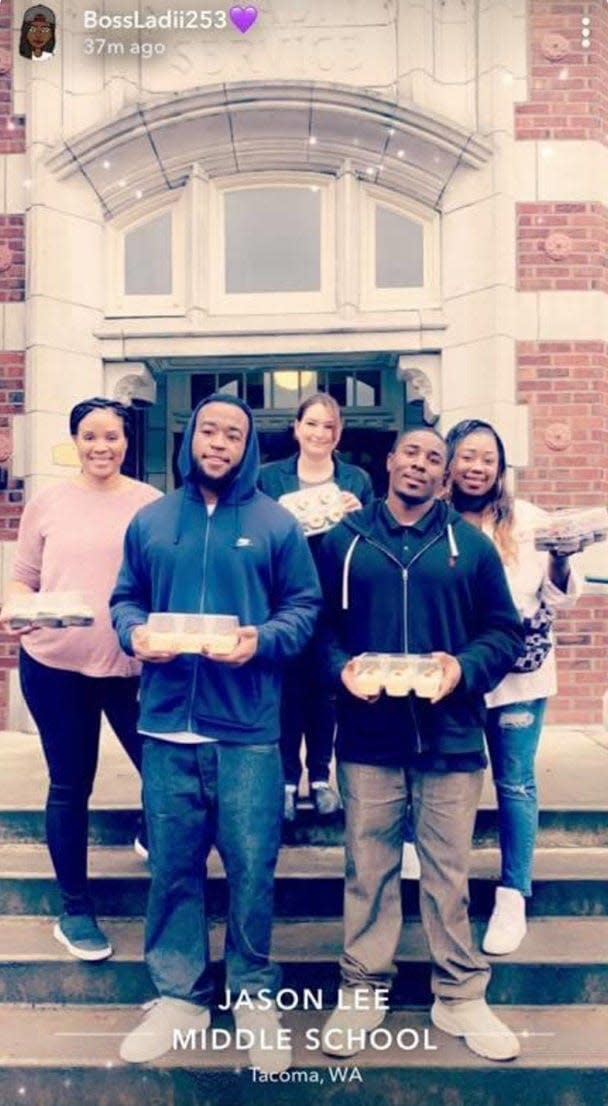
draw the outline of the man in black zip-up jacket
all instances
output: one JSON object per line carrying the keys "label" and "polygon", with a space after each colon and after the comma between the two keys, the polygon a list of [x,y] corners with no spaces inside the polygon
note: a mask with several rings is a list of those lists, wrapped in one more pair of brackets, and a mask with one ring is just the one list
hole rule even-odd
{"label": "man in black zip-up jacket", "polygon": [[[346,816],[345,944],[341,963],[342,983],[339,1003],[324,1029],[324,1050],[335,1055],[353,1055],[361,1046],[361,1032],[370,1032],[383,1021],[401,928],[400,859],[407,800],[411,791],[421,872],[420,909],[432,957],[433,1024],[453,1035],[463,1036],[472,1050],[494,1060],[512,1059],[519,1051],[518,1039],[492,1013],[483,999],[490,967],[472,946],[468,917],[468,861],[484,769],[483,696],[503,678],[522,651],[521,629],[498,554],[488,539],[435,496],[441,488],[445,465],[445,445],[437,432],[419,428],[400,435],[388,458],[389,486],[387,498],[350,515],[323,540],[318,563],[326,604],[320,641],[324,667],[338,694],[337,772]],[[443,671],[435,698],[363,696],[356,679],[353,658],[364,652],[435,654]]]}

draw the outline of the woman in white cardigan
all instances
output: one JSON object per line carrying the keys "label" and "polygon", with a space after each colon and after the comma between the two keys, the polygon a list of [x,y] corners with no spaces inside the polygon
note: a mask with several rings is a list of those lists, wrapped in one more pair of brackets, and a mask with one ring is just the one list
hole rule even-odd
{"label": "woman in white cardigan", "polygon": [[470,522],[488,534],[501,555],[515,605],[525,625],[527,653],[495,689],[486,696],[487,715],[486,734],[498,804],[501,857],[501,881],[497,889],[494,909],[483,942],[483,950],[496,955],[515,951],[526,933],[525,901],[531,894],[532,865],[538,822],[538,805],[534,766],[547,700],[557,692],[555,652],[551,624],[555,609],[573,602],[580,589],[580,582],[570,570],[569,556],[535,550],[533,529],[547,518],[544,511],[528,502],[512,498],[505,485],[506,459],[503,443],[492,425],[478,420],[464,420],[448,432],[448,493],[454,507]]}

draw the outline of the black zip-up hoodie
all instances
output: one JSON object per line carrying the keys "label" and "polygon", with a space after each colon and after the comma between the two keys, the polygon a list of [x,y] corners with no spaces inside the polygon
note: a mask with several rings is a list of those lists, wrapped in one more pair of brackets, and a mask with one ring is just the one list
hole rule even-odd
{"label": "black zip-up hoodie", "polygon": [[[423,540],[406,567],[394,553],[394,533],[404,530],[390,513],[384,501],[380,500],[348,516],[322,540],[318,566],[326,604],[319,637],[322,664],[338,694],[337,754],[340,759],[362,763],[392,765],[409,761],[418,753],[434,753],[442,756],[483,751],[484,694],[497,685],[523,651],[520,621],[512,601],[500,558],[489,539],[442,502],[435,502],[425,520]],[[424,653],[443,651],[456,657],[462,668],[462,680],[453,692],[437,704],[413,696],[392,699],[384,694],[373,704],[352,696],[341,682],[340,673],[349,659],[366,651]]]}

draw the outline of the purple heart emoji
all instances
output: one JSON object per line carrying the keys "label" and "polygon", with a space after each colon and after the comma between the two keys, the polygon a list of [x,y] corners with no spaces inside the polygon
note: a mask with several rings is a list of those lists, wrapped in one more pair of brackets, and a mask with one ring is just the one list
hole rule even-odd
{"label": "purple heart emoji", "polygon": [[229,9],[229,17],[234,26],[243,34],[247,32],[257,19],[258,15],[258,9],[252,5],[245,7],[235,5]]}

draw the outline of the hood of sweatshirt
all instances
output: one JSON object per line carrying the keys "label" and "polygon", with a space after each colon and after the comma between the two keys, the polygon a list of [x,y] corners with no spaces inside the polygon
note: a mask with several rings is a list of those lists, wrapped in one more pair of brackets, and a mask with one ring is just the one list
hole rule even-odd
{"label": "hood of sweatshirt", "polygon": [[239,464],[232,472],[230,481],[218,493],[219,502],[237,504],[252,497],[256,489],[260,462],[259,445],[251,410],[246,403],[237,397],[221,393],[214,393],[203,400],[195,407],[188,422],[178,457],[178,467],[188,494],[200,496],[198,471],[192,457],[192,443],[197,416],[202,408],[213,402],[226,404],[240,408],[246,414],[249,424],[249,430],[244,454]]}

